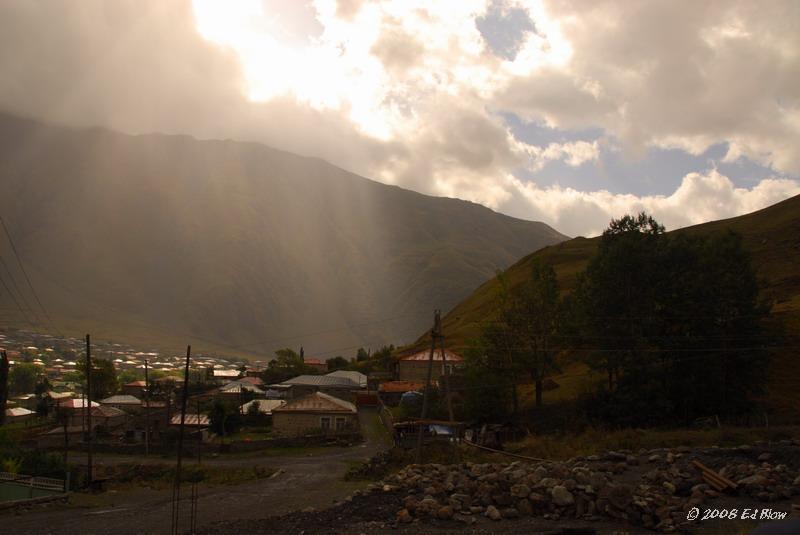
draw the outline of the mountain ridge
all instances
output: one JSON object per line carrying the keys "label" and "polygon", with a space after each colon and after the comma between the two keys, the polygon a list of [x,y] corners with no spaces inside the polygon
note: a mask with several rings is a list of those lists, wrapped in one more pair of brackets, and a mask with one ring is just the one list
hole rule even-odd
{"label": "mountain ridge", "polygon": [[[308,354],[350,354],[353,347],[408,341],[428,320],[434,308],[449,308],[481,282],[531,248],[566,238],[542,223],[519,220],[467,201],[429,196],[357,176],[317,158],[301,156],[247,141],[199,140],[183,135],[159,134],[128,135],[99,128],[74,129],[0,114],[0,196],[16,200],[3,213],[36,287],[58,326],[73,332],[87,331],[177,348],[188,336],[217,350],[267,355],[282,345],[305,346]],[[8,296],[0,296],[8,323]],[[153,325],[176,334],[154,334]],[[10,259],[7,243],[0,251]]]}

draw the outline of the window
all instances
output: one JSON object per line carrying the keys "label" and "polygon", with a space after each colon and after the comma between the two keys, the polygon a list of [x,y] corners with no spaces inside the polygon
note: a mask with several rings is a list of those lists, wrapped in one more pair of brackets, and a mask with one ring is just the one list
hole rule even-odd
{"label": "window", "polygon": [[331,418],[329,417],[321,417],[320,422],[320,426],[323,430],[327,430],[331,428]]}
{"label": "window", "polygon": [[346,421],[345,418],[341,417],[337,417],[335,420],[335,427],[337,431],[341,431],[344,430]]}

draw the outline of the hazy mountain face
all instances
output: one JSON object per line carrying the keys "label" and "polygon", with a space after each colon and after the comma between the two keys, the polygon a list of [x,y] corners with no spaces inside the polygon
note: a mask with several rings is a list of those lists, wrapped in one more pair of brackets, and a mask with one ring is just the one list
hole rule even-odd
{"label": "hazy mountain face", "polygon": [[[278,347],[304,345],[308,354],[351,354],[356,346],[409,341],[431,322],[433,308],[449,309],[482,282],[526,253],[565,238],[547,225],[505,217],[479,205],[451,199],[429,197],[355,176],[320,160],[301,157],[254,144],[159,135],[128,136],[103,130],[70,130],[0,115],[0,191],[6,220],[36,288],[58,327],[76,335],[89,329],[101,336],[147,341],[163,347],[178,347],[189,335],[204,339],[210,349],[237,348],[252,352],[270,352]],[[5,317],[14,323],[9,296],[0,295]],[[0,252],[9,264],[12,259],[8,243],[3,243]]]}

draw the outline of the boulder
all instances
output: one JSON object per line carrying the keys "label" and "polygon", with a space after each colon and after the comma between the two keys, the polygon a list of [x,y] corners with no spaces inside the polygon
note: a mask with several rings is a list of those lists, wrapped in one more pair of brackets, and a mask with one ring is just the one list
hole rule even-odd
{"label": "boulder", "polygon": [[574,497],[572,493],[565,487],[561,485],[555,485],[550,491],[552,499],[554,504],[558,506],[564,506],[571,505],[574,501]]}

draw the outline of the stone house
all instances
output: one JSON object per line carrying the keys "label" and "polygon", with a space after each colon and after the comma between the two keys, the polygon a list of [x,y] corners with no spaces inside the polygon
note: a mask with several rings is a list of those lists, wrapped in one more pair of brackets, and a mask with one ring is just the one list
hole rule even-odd
{"label": "stone house", "polygon": [[323,392],[314,392],[305,396],[291,400],[281,406],[272,409],[273,425],[273,431],[276,435],[285,436],[297,436],[312,432],[322,431],[329,434],[334,434],[358,430],[358,417],[357,410],[354,404]]}

